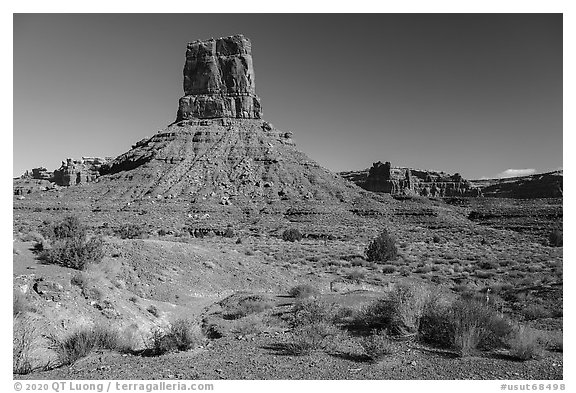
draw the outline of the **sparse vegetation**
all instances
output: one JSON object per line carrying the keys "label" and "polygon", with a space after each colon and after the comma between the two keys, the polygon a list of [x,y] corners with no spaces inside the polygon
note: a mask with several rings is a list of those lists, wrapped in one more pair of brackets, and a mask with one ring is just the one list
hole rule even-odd
{"label": "sparse vegetation", "polygon": [[333,339],[340,333],[337,327],[330,323],[324,322],[314,322],[307,324],[298,326],[291,333],[292,340],[288,345],[288,351],[293,354],[298,355],[303,355],[308,354],[314,350],[325,349],[329,347],[333,344]]}
{"label": "sparse vegetation", "polygon": [[139,239],[143,238],[145,233],[141,226],[134,224],[127,223],[123,225],[116,230],[116,234],[122,239]]}
{"label": "sparse vegetation", "polygon": [[235,232],[234,231],[231,227],[227,227],[225,231],[224,232],[223,237],[228,238],[233,238],[235,236]]}
{"label": "sparse vegetation", "polygon": [[361,338],[360,343],[363,349],[365,355],[369,360],[373,361],[377,361],[388,355],[392,354],[393,350],[393,344],[387,334],[382,329],[381,331],[373,330],[371,335],[366,336]]}
{"label": "sparse vegetation", "polygon": [[282,233],[282,239],[285,241],[294,242],[303,240],[302,239],[302,235],[298,229],[291,228],[286,230]]}
{"label": "sparse vegetation", "polygon": [[158,318],[161,314],[159,309],[154,305],[150,305],[147,307],[147,311],[154,316]]}
{"label": "sparse vegetation", "polygon": [[301,299],[319,295],[319,290],[316,288],[308,284],[301,284],[291,288],[288,293],[290,296]]}
{"label": "sparse vegetation", "polygon": [[84,270],[88,265],[100,262],[104,256],[103,242],[101,238],[97,238],[87,239],[87,230],[76,217],[67,217],[62,222],[48,225],[44,230],[45,235],[49,241],[48,244],[41,243],[37,248],[40,253],[40,259],[49,264],[56,264],[61,266],[80,270]]}
{"label": "sparse vegetation", "polygon": [[121,339],[117,332],[102,326],[88,327],[82,328],[62,338],[52,335],[48,337],[50,341],[50,347],[56,354],[60,365],[70,365],[82,358],[86,356],[95,349],[108,349],[123,352],[129,350]]}
{"label": "sparse vegetation", "polygon": [[366,273],[358,269],[357,269],[350,271],[347,275],[347,277],[348,279],[358,281],[363,279],[366,277]]}
{"label": "sparse vegetation", "polygon": [[32,318],[21,313],[14,315],[13,322],[13,372],[16,374],[27,374],[33,371],[34,367],[33,361],[34,361],[32,352],[33,352],[34,343],[39,334],[37,324]]}
{"label": "sparse vegetation", "polygon": [[170,324],[170,326],[165,330],[158,328],[152,329],[148,342],[147,349],[143,354],[151,356],[159,356],[170,352],[181,351],[185,351],[193,348],[199,344],[200,340],[199,333],[193,330],[193,325],[188,319],[178,319]]}
{"label": "sparse vegetation", "polygon": [[472,355],[477,350],[488,350],[505,347],[508,339],[513,329],[511,323],[504,318],[491,308],[474,299],[459,299],[449,303],[443,303],[437,302],[432,306],[427,307],[426,311],[421,321],[419,335],[422,340],[442,347],[452,349],[462,356]]}
{"label": "sparse vegetation", "polygon": [[428,289],[417,285],[404,284],[402,285],[397,285],[387,298],[380,299],[375,301],[366,307],[362,315],[362,322],[367,328],[374,329],[386,329],[389,334],[403,336],[416,334],[429,294]]}
{"label": "sparse vegetation", "polygon": [[563,233],[561,230],[555,229],[557,230],[552,231],[549,236],[549,245],[553,247],[562,247],[563,245]]}
{"label": "sparse vegetation", "polygon": [[13,317],[16,317],[22,314],[27,311],[28,311],[29,307],[28,303],[25,298],[25,296],[19,291],[14,289],[13,294]]}
{"label": "sparse vegetation", "polygon": [[387,230],[383,230],[368,246],[366,250],[366,257],[369,262],[384,262],[396,259],[398,254],[397,249],[394,238],[389,234]]}
{"label": "sparse vegetation", "polygon": [[223,314],[224,319],[233,320],[243,318],[249,315],[260,313],[272,307],[272,304],[269,300],[257,295],[252,295],[240,299],[236,301],[225,302],[223,306],[224,309]]}
{"label": "sparse vegetation", "polygon": [[532,329],[520,326],[517,330],[509,342],[510,350],[510,355],[518,359],[523,360],[537,359],[541,357],[543,353],[545,340],[541,336],[541,335]]}

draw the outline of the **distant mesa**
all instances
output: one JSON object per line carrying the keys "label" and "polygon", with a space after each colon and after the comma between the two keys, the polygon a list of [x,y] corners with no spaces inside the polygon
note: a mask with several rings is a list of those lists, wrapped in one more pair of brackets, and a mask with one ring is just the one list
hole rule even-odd
{"label": "distant mesa", "polygon": [[482,188],[484,195],[488,197],[501,197],[522,199],[545,198],[563,198],[563,170],[549,172],[509,178],[474,180],[471,182],[478,187]]}
{"label": "distant mesa", "polygon": [[459,174],[450,174],[429,170],[421,170],[403,167],[393,167],[390,162],[383,163],[379,161],[373,164],[371,168],[360,171],[349,171],[339,173],[342,177],[369,191],[387,193],[397,196],[407,196],[414,195],[434,197],[488,197],[526,199],[541,198],[561,198],[563,194],[563,171],[558,171],[501,179],[466,180]]}
{"label": "distant mesa", "polygon": [[370,169],[363,171],[340,173],[343,177],[355,183],[366,190],[377,192],[388,193],[394,195],[415,195],[437,197],[477,197],[482,196],[482,192],[480,188],[473,185],[470,181],[463,179],[461,175],[457,173],[452,175],[441,172],[421,170],[399,167],[393,167],[389,161],[384,163],[377,161]]}
{"label": "distant mesa", "polygon": [[113,160],[113,157],[83,157],[80,159],[73,159],[69,158],[62,162],[60,167],[52,172],[43,167],[34,168],[25,172],[16,183],[14,190],[14,195],[22,195],[54,188],[54,186],[62,186],[62,187],[93,182],[99,177],[102,166]]}
{"label": "distant mesa", "polygon": [[262,115],[262,110],[259,98],[255,95],[255,78],[251,50],[251,41],[242,35],[235,35],[230,37],[193,42],[188,44],[184,69],[184,96],[180,98],[177,121],[192,119],[231,118],[260,119]]}

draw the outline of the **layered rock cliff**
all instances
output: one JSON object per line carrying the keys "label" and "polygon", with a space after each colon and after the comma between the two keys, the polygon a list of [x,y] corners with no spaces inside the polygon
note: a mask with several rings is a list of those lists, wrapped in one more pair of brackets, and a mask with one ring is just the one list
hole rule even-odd
{"label": "layered rock cliff", "polygon": [[184,69],[184,96],[180,98],[177,121],[195,118],[199,119],[220,118],[224,117],[229,118],[260,119],[262,112],[259,98],[255,94],[255,81],[250,40],[242,35],[236,35],[230,37],[193,42],[188,44]]}
{"label": "layered rock cliff", "polygon": [[463,179],[461,175],[457,173],[452,175],[442,172],[418,170],[409,168],[392,167],[390,162],[377,162],[369,169],[364,171],[346,172],[340,173],[343,177],[355,183],[366,190],[378,192],[389,193],[395,195],[416,195],[438,197],[455,197],[460,196],[473,197],[482,196],[481,189],[473,185],[470,181]]}

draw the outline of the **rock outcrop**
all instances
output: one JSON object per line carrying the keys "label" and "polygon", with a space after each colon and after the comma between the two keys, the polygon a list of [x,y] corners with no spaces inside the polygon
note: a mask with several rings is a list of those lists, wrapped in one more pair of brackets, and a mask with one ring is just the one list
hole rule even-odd
{"label": "rock outcrop", "polygon": [[62,161],[62,164],[60,168],[54,171],[54,177],[50,180],[60,186],[69,186],[78,184],[91,182],[97,179],[100,175],[100,168],[113,159],[110,157],[103,158],[95,157],[82,157],[82,160],[67,159],[66,161]]}
{"label": "rock outcrop", "polygon": [[563,170],[550,172],[526,176],[500,179],[493,179],[473,180],[472,184],[482,189],[484,196],[489,197],[512,198],[522,199],[545,198],[563,198]]}
{"label": "rock outcrop", "polygon": [[184,96],[180,98],[177,121],[191,119],[231,118],[260,119],[262,112],[259,98],[255,94],[255,82],[250,40],[242,35],[237,35],[229,37],[188,43],[184,73]]}
{"label": "rock outcrop", "polygon": [[[48,192],[42,195],[44,207],[51,200],[55,208],[82,209],[97,217],[130,217],[129,221],[147,224],[158,221],[168,228],[184,228],[190,233],[217,233],[229,224],[256,225],[278,228],[278,222],[308,224],[308,236],[343,236],[353,224],[365,220],[363,211],[380,215],[389,209],[387,205],[367,196],[365,191],[324,168],[296,149],[291,132],[280,130],[261,118],[261,107],[255,90],[250,41],[242,36],[233,36],[216,40],[197,41],[188,45],[184,75],[184,97],[180,100],[177,119],[162,130],[133,144],[132,148],[99,168],[97,181],[91,181],[97,174],[74,161],[67,162],[57,172],[60,184],[79,184],[83,187],[64,187],[57,193]],[[22,203],[34,207],[35,199],[31,196],[25,198]]]}
{"label": "rock outcrop", "polygon": [[457,173],[452,175],[442,172],[418,170],[408,168],[392,167],[390,162],[375,162],[371,168],[365,171],[351,172],[345,172],[341,173],[342,176],[355,183],[366,190],[378,192],[389,193],[395,195],[415,195],[437,197],[475,197],[482,196],[481,190],[469,181],[463,179],[461,175]]}

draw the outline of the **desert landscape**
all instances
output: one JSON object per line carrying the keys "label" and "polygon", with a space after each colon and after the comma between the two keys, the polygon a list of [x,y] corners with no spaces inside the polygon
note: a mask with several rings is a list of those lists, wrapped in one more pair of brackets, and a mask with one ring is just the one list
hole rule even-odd
{"label": "desert landscape", "polygon": [[292,132],[278,129],[263,116],[261,101],[256,92],[251,40],[242,34],[227,37],[194,41],[187,45],[183,76],[184,95],[179,100],[176,119],[158,133],[135,142],[130,150],[116,157],[66,158],[58,169],[33,168],[13,181],[13,371],[15,379],[326,379],[563,380],[563,170],[508,178],[465,179],[458,173],[395,166],[384,157],[372,157],[373,166],[362,171],[330,172],[298,149]]}

